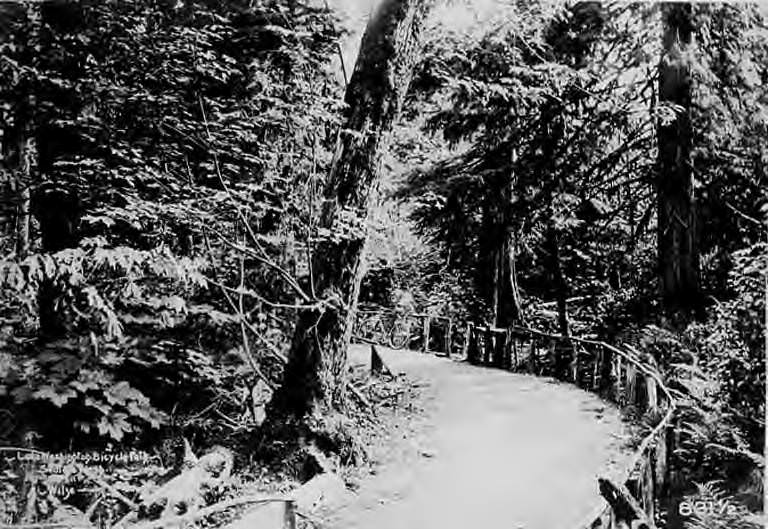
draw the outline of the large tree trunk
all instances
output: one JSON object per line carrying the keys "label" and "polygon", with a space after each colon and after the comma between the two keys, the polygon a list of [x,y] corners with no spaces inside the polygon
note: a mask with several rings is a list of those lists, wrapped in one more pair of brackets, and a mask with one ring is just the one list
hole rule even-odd
{"label": "large tree trunk", "polygon": [[[7,138],[4,142],[3,151],[13,175],[16,194],[15,237],[15,251],[17,258],[23,259],[27,256],[30,246],[30,210],[31,204],[30,189],[36,179],[38,166],[37,131],[35,120],[37,107],[36,88],[33,83],[29,83],[23,88],[27,94],[16,103],[14,110],[13,127],[6,130]],[[32,2],[25,7],[28,30],[28,39],[24,53],[26,54],[25,61],[31,63],[32,67],[36,66],[42,51],[41,41],[42,11],[40,4]]]}
{"label": "large tree trunk", "polygon": [[516,264],[516,248],[517,242],[513,228],[508,227],[502,237],[501,246],[497,254],[496,271],[495,322],[495,326],[499,328],[506,328],[523,322],[522,302],[517,279]]}
{"label": "large tree trunk", "polygon": [[[16,249],[19,256],[25,256],[30,246],[30,221],[33,213],[39,225],[42,251],[53,254],[67,248],[77,247],[79,240],[78,229],[81,213],[80,202],[76,191],[54,183],[39,184],[42,167],[40,152],[43,147],[40,140],[40,123],[38,114],[37,87],[33,80],[27,87],[27,96],[16,110],[17,142],[17,172],[21,191],[17,218]],[[63,292],[53,277],[45,277],[41,282],[37,294],[40,334],[45,339],[54,340],[63,336],[68,331],[64,315],[55,304]],[[45,23],[42,4],[31,2],[26,9],[29,37],[27,44],[27,61],[36,68],[44,52],[42,38],[42,29]]]}
{"label": "large tree trunk", "polygon": [[32,128],[29,123],[30,107],[25,100],[17,106],[14,119],[14,126],[4,130],[3,138],[2,155],[12,176],[12,188],[14,195],[15,213],[14,217],[15,223],[15,254],[18,259],[23,260],[28,254],[30,246],[30,187],[35,179],[37,164],[37,150]]}
{"label": "large tree trunk", "polygon": [[517,277],[516,263],[517,247],[517,240],[515,232],[513,215],[511,210],[515,187],[517,182],[514,165],[517,160],[517,152],[513,149],[513,166],[512,173],[508,182],[506,182],[500,194],[501,200],[499,227],[497,234],[497,246],[495,265],[495,290],[494,299],[495,327],[504,328],[524,323],[521,298]]}
{"label": "large tree trunk", "polygon": [[273,412],[301,417],[311,412],[318,405],[341,406],[345,399],[345,366],[362,274],[362,258],[366,240],[367,218],[378,191],[380,162],[393,125],[398,115],[411,79],[426,15],[433,0],[384,0],[366,28],[356,65],[345,95],[347,110],[344,125],[338,140],[330,174],[326,184],[319,227],[339,237],[318,241],[311,263],[316,294],[326,304],[320,309],[303,311],[298,319],[283,383],[273,402]]}
{"label": "large tree trunk", "polygon": [[483,303],[476,312],[475,317],[479,320],[488,320],[490,310],[490,320],[495,323],[497,318],[498,273],[488,272],[497,270],[499,245],[498,224],[498,211],[497,197],[490,193],[482,199],[480,210],[480,227],[478,237],[478,248],[474,266],[474,282],[478,297]]}
{"label": "large tree trunk", "polygon": [[658,173],[657,178],[659,268],[663,301],[668,312],[689,312],[700,304],[699,279],[699,261],[693,179],[692,154],[693,133],[690,113],[691,105],[691,72],[690,55],[693,51],[692,41],[693,33],[692,6],[688,4],[665,4],[663,10],[665,26],[663,41],[664,53],[659,68],[659,102],[680,106],[682,110],[668,123],[660,122],[658,126]]}

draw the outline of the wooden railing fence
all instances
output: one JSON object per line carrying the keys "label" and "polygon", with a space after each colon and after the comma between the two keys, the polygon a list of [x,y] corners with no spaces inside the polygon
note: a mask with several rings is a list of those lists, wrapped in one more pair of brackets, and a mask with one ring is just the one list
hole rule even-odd
{"label": "wooden railing fence", "polygon": [[[552,377],[575,385],[619,406],[623,411],[651,425],[650,432],[645,435],[618,480],[607,477],[598,478],[598,487],[603,499],[593,506],[584,520],[570,529],[655,529],[655,519],[675,480],[673,452],[679,441],[675,434],[676,403],[671,393],[653,366],[642,360],[640,352],[628,346],[620,347],[595,340],[555,335],[524,327],[502,329],[468,323],[460,340],[463,356],[470,364]],[[421,351],[449,355],[458,347],[454,338],[457,330],[452,319],[428,314],[411,314],[407,316],[421,322]],[[434,350],[431,346],[434,328],[443,328],[442,350]]]}
{"label": "wooden railing fence", "polygon": [[468,324],[464,341],[464,353],[468,363],[553,377],[599,395],[652,426],[651,431],[643,438],[618,482],[607,477],[599,478],[598,484],[603,500],[594,506],[585,520],[571,529],[625,529],[654,528],[656,514],[674,480],[672,455],[676,442],[673,425],[676,408],[675,400],[661,378],[652,366],[641,360],[639,352],[629,347],[621,348],[600,341],[554,335],[520,327],[502,329]]}
{"label": "wooden railing fence", "polygon": [[[418,340],[418,348],[424,353],[432,353],[440,355],[450,356],[456,345],[453,339],[455,329],[452,318],[438,315],[423,313],[417,313],[399,314],[389,309],[381,309],[379,310],[360,310],[357,315],[358,319],[353,334],[353,339],[366,343],[371,343],[370,337],[360,335],[365,328],[365,319],[384,319],[397,320],[406,324],[410,335]],[[380,342],[376,345],[388,346],[387,336],[378,336]],[[384,331],[389,332],[391,327],[384,325]]]}
{"label": "wooden railing fence", "polygon": [[[427,353],[433,352],[439,354],[443,354],[450,357],[453,345],[452,336],[454,328],[452,319],[448,317],[438,316],[427,314],[415,314],[414,316],[420,318],[423,323],[423,331],[422,352]],[[438,349],[433,349],[431,340],[435,326],[442,329],[442,347]]]}

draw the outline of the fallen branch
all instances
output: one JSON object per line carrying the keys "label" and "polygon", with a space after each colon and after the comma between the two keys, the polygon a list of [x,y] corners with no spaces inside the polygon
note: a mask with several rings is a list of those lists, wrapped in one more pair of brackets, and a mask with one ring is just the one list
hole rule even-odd
{"label": "fallen branch", "polygon": [[745,449],[733,448],[717,443],[707,443],[704,449],[710,449],[731,455],[744,458],[750,460],[755,465],[761,468],[765,468],[765,459],[762,454],[756,453]]}
{"label": "fallen branch", "polygon": [[[566,301],[567,304],[584,301],[588,301],[594,299],[594,296],[578,296],[576,297],[568,298]],[[550,302],[546,302],[538,305],[539,308],[546,309],[551,307],[555,307],[557,305],[557,301],[552,301]]]}
{"label": "fallen branch", "polygon": [[406,390],[404,389],[399,389],[397,390],[392,392],[379,398],[380,401],[387,400],[397,397],[398,397],[404,394]]}
{"label": "fallen branch", "polygon": [[213,412],[227,423],[232,428],[235,430],[241,429],[244,426],[217,409]]}
{"label": "fallen branch", "polygon": [[324,526],[322,521],[315,517],[295,509],[295,514],[299,517],[306,520],[309,524],[318,529],[322,529]]}
{"label": "fallen branch", "polygon": [[351,393],[364,407],[369,409],[372,408],[372,404],[370,402],[355,385],[351,383],[348,383],[348,387]]}
{"label": "fallen branch", "polygon": [[[288,498],[273,498],[249,496],[223,501],[202,509],[179,516],[170,516],[151,521],[125,526],[125,529],[154,529],[159,527],[176,526],[180,527],[184,524],[191,522],[234,507],[251,504],[263,504],[279,502],[288,503],[294,501]],[[121,526],[117,524],[113,525],[111,529],[116,529]]]}

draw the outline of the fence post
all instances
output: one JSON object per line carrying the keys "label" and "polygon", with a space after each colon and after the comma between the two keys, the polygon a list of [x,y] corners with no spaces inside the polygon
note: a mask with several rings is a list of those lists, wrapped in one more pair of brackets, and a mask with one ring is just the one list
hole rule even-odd
{"label": "fence post", "polygon": [[296,513],[295,504],[294,500],[287,500],[284,505],[285,505],[283,524],[283,529],[296,529]]}
{"label": "fence post", "polygon": [[645,467],[641,478],[643,483],[642,497],[644,510],[649,520],[654,520],[655,514],[655,507],[654,502],[656,495],[654,480],[654,463],[652,455],[653,451],[649,452]]}
{"label": "fence post", "polygon": [[505,330],[504,343],[504,354],[503,369],[511,370],[513,366],[513,354],[512,352],[513,342],[511,330],[512,329],[508,328]]}
{"label": "fence post", "polygon": [[635,373],[635,403],[638,409],[641,414],[647,412],[648,398],[647,391],[646,376],[641,371],[637,370]]}
{"label": "fence post", "polygon": [[429,352],[429,343],[431,327],[431,318],[429,315],[425,315],[423,325],[423,337],[424,335],[423,344],[423,353],[425,354]]}
{"label": "fence post", "polygon": [[580,352],[577,346],[572,343],[571,346],[571,351],[573,356],[571,364],[572,376],[572,380],[574,384],[578,387],[580,387],[579,383],[580,361]]}
{"label": "fence post", "polygon": [[510,335],[512,347],[512,354],[513,356],[511,360],[513,362],[510,369],[517,370],[518,368],[519,361],[518,342],[518,335],[513,335],[510,329]]}
{"label": "fence post", "polygon": [[592,357],[593,361],[592,379],[591,390],[594,391],[598,391],[600,387],[598,380],[598,375],[601,366],[603,354],[602,348],[597,348]]}
{"label": "fence post", "polygon": [[636,406],[637,402],[637,383],[636,368],[634,364],[630,362],[627,362],[626,371],[626,381],[625,396],[626,400],[624,404]]}
{"label": "fence post", "polygon": [[452,320],[453,319],[449,318],[447,328],[445,342],[445,352],[447,357],[449,358],[451,357],[452,341],[452,337],[453,327]]}
{"label": "fence post", "polygon": [[599,376],[600,378],[600,391],[606,393],[607,393],[609,399],[614,386],[614,355],[612,351],[601,346],[600,348],[601,362],[601,367]]}
{"label": "fence post", "polygon": [[651,413],[655,413],[658,409],[658,398],[657,387],[655,379],[648,374],[646,377],[646,387],[647,403],[646,407],[647,411]]}
{"label": "fence post", "polygon": [[503,336],[497,331],[493,331],[494,338],[493,349],[493,366],[497,368],[504,368],[504,362],[506,343],[506,332]]}
{"label": "fence post", "polygon": [[470,341],[472,334],[472,323],[467,323],[466,327],[464,344],[463,345],[463,355],[465,359],[469,360],[469,349]]}
{"label": "fence post", "polygon": [[483,355],[483,365],[489,365],[491,364],[493,349],[493,337],[490,326],[486,326],[485,329],[484,350]]}

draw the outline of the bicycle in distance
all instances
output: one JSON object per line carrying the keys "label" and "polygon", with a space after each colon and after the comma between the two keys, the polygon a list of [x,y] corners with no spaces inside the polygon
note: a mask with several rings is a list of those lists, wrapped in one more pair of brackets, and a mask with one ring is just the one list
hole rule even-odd
{"label": "bicycle in distance", "polygon": [[360,341],[388,347],[395,349],[404,349],[414,340],[419,338],[414,332],[415,326],[407,314],[376,305],[362,305],[358,312],[352,338]]}

